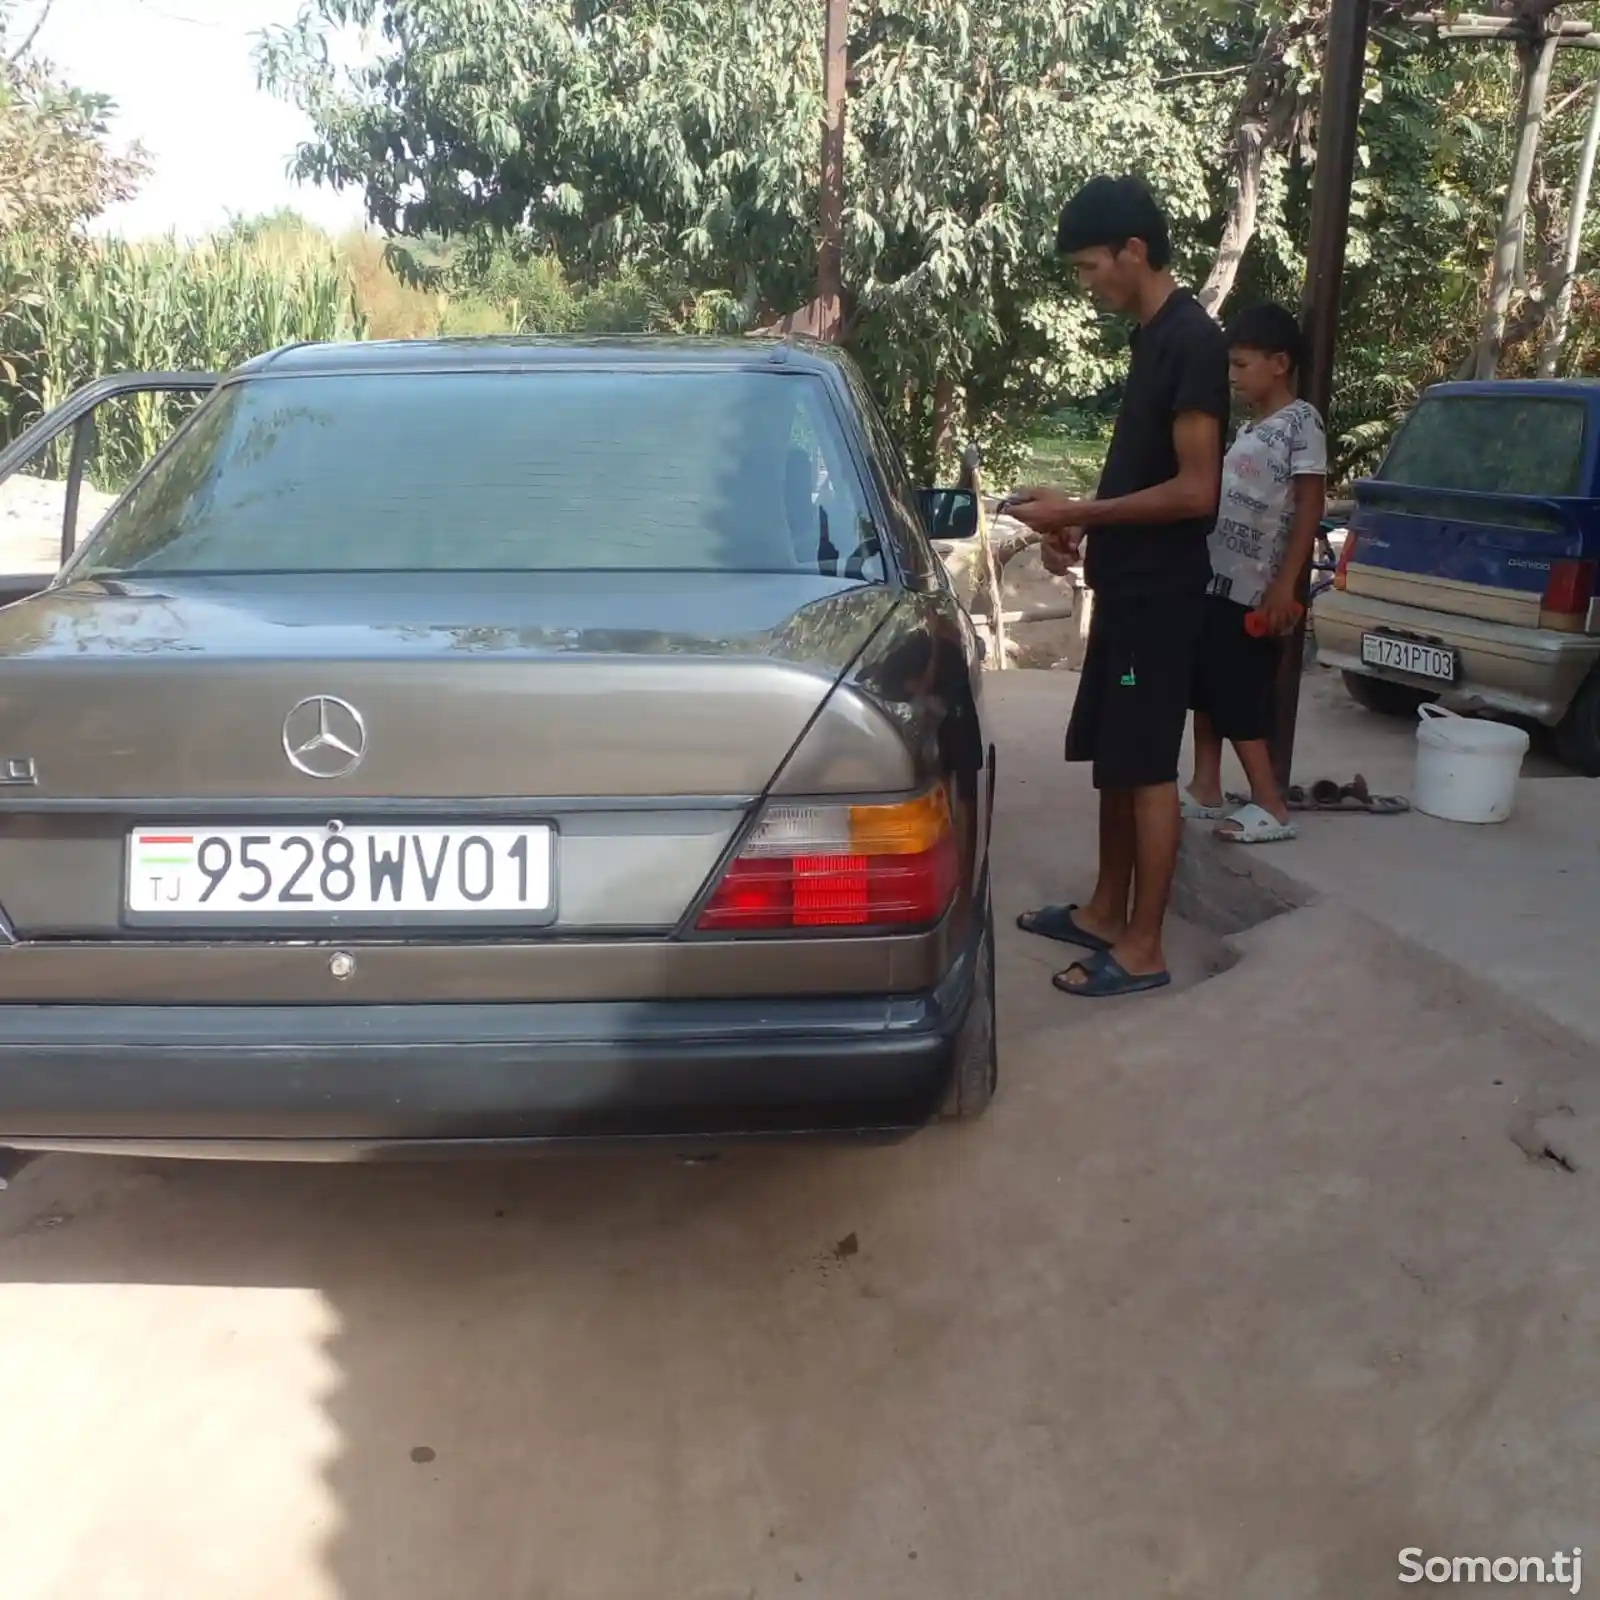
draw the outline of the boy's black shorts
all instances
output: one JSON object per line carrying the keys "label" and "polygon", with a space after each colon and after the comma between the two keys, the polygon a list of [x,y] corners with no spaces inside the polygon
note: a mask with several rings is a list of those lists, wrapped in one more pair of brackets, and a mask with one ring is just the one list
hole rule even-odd
{"label": "boy's black shorts", "polygon": [[1203,593],[1140,596],[1096,595],[1079,688],[1066,736],[1066,760],[1092,763],[1096,789],[1130,789],[1176,782],[1182,741],[1191,701],[1205,602]]}
{"label": "boy's black shorts", "polygon": [[1206,714],[1220,738],[1240,743],[1264,740],[1271,736],[1275,715],[1275,681],[1281,655],[1281,642],[1272,636],[1254,638],[1245,630],[1246,607],[1234,601],[1208,594],[1193,687],[1192,708]]}

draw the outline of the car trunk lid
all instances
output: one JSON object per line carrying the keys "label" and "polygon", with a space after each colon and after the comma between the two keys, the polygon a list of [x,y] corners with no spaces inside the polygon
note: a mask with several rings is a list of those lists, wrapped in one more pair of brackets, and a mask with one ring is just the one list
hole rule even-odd
{"label": "car trunk lid", "polygon": [[1508,383],[1442,385],[1426,394],[1404,423],[1375,478],[1355,484],[1348,557],[1342,562],[1341,583],[1348,593],[1486,621],[1535,628],[1582,629],[1589,625],[1600,542],[1600,504],[1587,494],[1596,448],[1587,397],[1563,386]]}
{"label": "car trunk lid", "polygon": [[[469,937],[663,937],[678,922],[756,796],[762,793],[864,644],[896,605],[897,590],[816,576],[561,573],[452,582],[447,600],[426,579],[384,576],[78,583],[0,611],[0,705],[7,731],[0,767],[19,781],[0,785],[0,903],[19,939],[242,938],[427,935],[450,930],[450,916],[328,914],[310,925],[293,902],[245,920],[171,923],[142,911],[130,879],[134,867],[192,847],[201,832],[301,831],[319,848],[326,831],[346,830],[360,852],[400,849],[424,880],[443,858],[455,874],[464,837],[486,835],[505,869],[516,844],[494,830],[531,826],[535,849],[553,832],[550,913],[473,918]],[[302,759],[324,704],[356,714],[358,725],[334,716],[323,765]],[[313,884],[315,872],[288,885],[292,897]],[[277,837],[264,850],[295,859]]]}
{"label": "car trunk lid", "polygon": [[[446,600],[434,580],[383,575],[81,582],[0,611],[0,701],[10,757],[30,759],[38,775],[29,801],[467,799],[519,796],[751,796],[763,788],[830,688],[894,605],[894,590],[816,576],[561,573],[453,580]],[[285,719],[299,701],[333,696],[357,710],[366,730],[361,762],[334,782],[300,771],[285,754]]]}
{"label": "car trunk lid", "polygon": [[1352,594],[1500,623],[1532,627],[1583,628],[1594,589],[1594,562],[1584,554],[1600,545],[1600,509],[1586,500],[1446,492],[1428,488],[1372,482],[1357,485],[1349,530],[1353,543],[1344,571],[1344,587]]}

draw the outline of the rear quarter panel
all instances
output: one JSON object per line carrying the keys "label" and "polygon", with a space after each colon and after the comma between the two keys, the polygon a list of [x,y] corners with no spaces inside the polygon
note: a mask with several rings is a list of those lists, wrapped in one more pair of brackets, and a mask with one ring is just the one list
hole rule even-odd
{"label": "rear quarter panel", "polygon": [[845,677],[844,691],[858,693],[885,709],[910,755],[917,785],[938,779],[946,785],[962,840],[969,909],[987,861],[992,785],[984,780],[994,757],[985,739],[982,704],[982,661],[976,632],[930,542],[903,458],[856,368],[842,361],[831,386],[854,449],[858,451],[892,549],[903,597]]}

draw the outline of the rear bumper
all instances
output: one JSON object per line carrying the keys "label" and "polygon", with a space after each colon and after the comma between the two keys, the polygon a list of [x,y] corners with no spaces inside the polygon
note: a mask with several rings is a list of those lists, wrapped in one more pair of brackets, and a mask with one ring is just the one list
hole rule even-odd
{"label": "rear bumper", "polygon": [[697,1140],[784,1135],[899,1137],[929,1121],[947,1095],[971,998],[971,960],[964,958],[935,991],[900,997],[748,1001],[301,1007],[0,1006],[0,1147],[284,1158],[353,1158],[441,1146],[627,1139]]}
{"label": "rear bumper", "polygon": [[[1437,691],[1443,705],[1462,711],[1495,711],[1553,725],[1561,721],[1579,687],[1600,658],[1600,637],[1492,622],[1330,590],[1317,597],[1313,615],[1318,662],[1338,669]],[[1361,635],[1367,631],[1390,631],[1458,650],[1462,677],[1453,687],[1373,667],[1361,660]]]}

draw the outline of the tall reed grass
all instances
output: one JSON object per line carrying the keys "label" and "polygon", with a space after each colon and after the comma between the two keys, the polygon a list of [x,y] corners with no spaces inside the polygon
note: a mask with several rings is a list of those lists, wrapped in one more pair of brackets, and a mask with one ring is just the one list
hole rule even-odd
{"label": "tall reed grass", "polygon": [[[289,341],[361,338],[366,325],[349,273],[331,246],[290,254],[271,242],[224,236],[200,247],[168,240],[146,243],[105,240],[52,243],[19,236],[0,241],[0,433],[10,439],[88,380],[115,371],[224,370]],[[187,400],[145,394],[123,405],[101,407],[89,477],[101,488],[118,488],[164,439]],[[65,440],[49,470],[64,472]]]}
{"label": "tall reed grass", "polygon": [[[290,212],[238,220],[208,242],[0,239],[0,443],[9,440],[91,378],[119,371],[222,371],[288,342],[449,335],[733,331],[739,308],[727,294],[693,294],[664,281],[629,274],[590,286],[570,283],[554,260],[519,253],[508,245],[456,247],[437,241],[421,249],[433,260],[422,278],[396,270],[383,240],[358,231],[336,241]],[[193,399],[147,394],[100,407],[89,477],[98,488],[118,491],[159,446]],[[69,443],[62,439],[50,460],[30,470],[64,476]]]}

